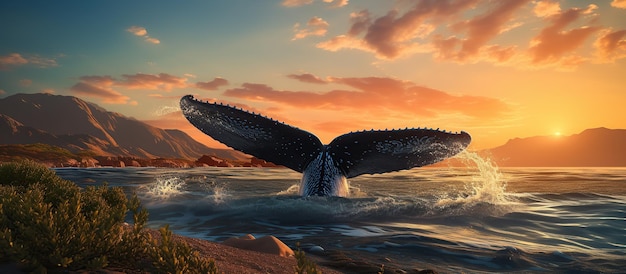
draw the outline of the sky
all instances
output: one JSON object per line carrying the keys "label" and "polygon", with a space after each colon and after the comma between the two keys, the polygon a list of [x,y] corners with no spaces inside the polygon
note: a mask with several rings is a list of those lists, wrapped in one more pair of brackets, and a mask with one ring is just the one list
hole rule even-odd
{"label": "sky", "polygon": [[360,130],[423,127],[468,132],[473,136],[472,150],[501,146],[509,139],[545,135],[572,135],[590,127],[626,128],[626,0],[565,1],[525,0],[490,1],[460,0],[382,1],[378,0],[186,1],[113,1],[1,1],[0,6],[0,99],[18,93],[45,93],[74,96],[157,127],[183,130],[199,141],[213,147],[223,147],[187,123],[178,106],[179,99],[189,93],[200,99],[239,106],[314,133],[325,143],[344,133]]}

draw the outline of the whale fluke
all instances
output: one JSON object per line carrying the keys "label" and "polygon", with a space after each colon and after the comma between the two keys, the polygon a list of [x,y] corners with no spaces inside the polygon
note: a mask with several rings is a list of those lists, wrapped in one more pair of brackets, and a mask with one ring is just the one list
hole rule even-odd
{"label": "whale fluke", "polygon": [[321,141],[311,133],[268,118],[260,115],[219,104],[200,102],[189,95],[182,98],[180,103],[184,116],[197,128],[214,139],[234,149],[270,162],[287,167],[298,172],[303,172],[307,165],[323,148]]}
{"label": "whale fluke", "polygon": [[315,195],[328,196],[347,196],[347,178],[351,178],[364,174],[377,174],[414,168],[435,163],[455,155],[464,150],[472,140],[467,132],[455,133],[423,128],[414,128],[383,130],[374,130],[351,132],[337,137],[327,145],[323,145],[316,136],[308,132],[263,116],[222,104],[203,102],[195,99],[190,94],[181,98],[180,105],[184,116],[197,128],[214,139],[234,149],[256,157],[291,169],[303,173],[301,194],[305,196]]}

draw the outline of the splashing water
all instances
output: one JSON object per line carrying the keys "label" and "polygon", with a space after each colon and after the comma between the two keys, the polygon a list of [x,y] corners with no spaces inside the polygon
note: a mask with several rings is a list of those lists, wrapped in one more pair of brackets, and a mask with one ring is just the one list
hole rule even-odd
{"label": "splashing water", "polygon": [[151,196],[162,199],[167,199],[173,196],[179,195],[185,192],[183,189],[185,185],[185,181],[178,177],[157,177],[155,183],[147,187],[146,195],[147,194]]}
{"label": "splashing water", "polygon": [[230,192],[229,194],[224,186],[213,186],[209,188],[212,190],[212,196],[211,193],[208,197],[213,199],[214,204],[222,204],[226,202],[230,196]]}
{"label": "splashing water", "polygon": [[456,156],[464,162],[467,167],[477,166],[478,174],[472,176],[472,180],[465,186],[466,190],[465,194],[453,198],[443,197],[437,201],[436,206],[441,207],[445,207],[461,205],[466,206],[472,206],[480,204],[501,205],[507,205],[513,202],[512,196],[506,192],[506,183],[498,169],[493,162],[488,159],[484,159],[474,152],[463,151]]}
{"label": "splashing water", "polygon": [[275,195],[296,195],[299,193],[300,185],[298,184],[293,184],[295,185],[291,185],[288,189],[280,191]]}

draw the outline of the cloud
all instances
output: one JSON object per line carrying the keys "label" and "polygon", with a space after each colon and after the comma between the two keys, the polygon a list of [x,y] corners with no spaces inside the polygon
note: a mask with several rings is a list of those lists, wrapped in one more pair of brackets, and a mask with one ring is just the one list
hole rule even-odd
{"label": "cloud", "polygon": [[145,37],[145,41],[153,44],[160,44],[160,40],[152,37]]}
{"label": "cloud", "polygon": [[[462,62],[477,56],[484,50],[492,46],[486,44],[498,35],[521,25],[521,23],[511,23],[514,13],[532,0],[493,1],[479,7],[486,11],[468,20],[458,20],[466,11],[474,13],[480,1],[476,0],[456,1],[447,1],[418,1],[411,9],[404,13],[397,10],[391,10],[385,15],[375,19],[367,9],[350,15],[351,26],[346,34],[336,36],[326,41],[316,44],[318,48],[333,51],[344,49],[356,49],[374,53],[377,58],[390,60],[420,52],[434,52],[436,58],[443,60],[453,60]],[[504,56],[510,56],[511,47],[507,47],[507,55],[500,54],[496,59],[502,60]],[[447,31],[456,35],[443,35]],[[454,22],[451,24],[443,24],[446,22]]]}
{"label": "cloud", "polygon": [[584,26],[567,30],[567,27],[585,15],[591,14],[598,7],[592,4],[584,9],[576,8],[572,8],[550,16],[546,18],[550,23],[550,25],[541,30],[540,33],[531,40],[531,45],[529,49],[532,64],[555,63],[566,57],[569,61],[574,57],[564,55],[572,52],[583,45],[584,41],[594,33],[601,29],[597,27]]}
{"label": "cloud", "polygon": [[321,18],[315,16],[310,19],[307,23],[307,27],[303,29],[300,29],[300,24],[296,23],[294,26],[294,30],[295,34],[292,40],[296,40],[308,37],[309,36],[324,36],[326,33],[329,26],[328,22]]}
{"label": "cloud", "polygon": [[110,86],[106,85],[106,82],[101,82],[97,81],[93,82],[87,81],[82,81],[76,84],[70,88],[70,91],[76,94],[89,97],[93,97],[101,99],[103,103],[114,104],[128,104],[129,97],[125,96],[118,92],[110,88]]}
{"label": "cloud", "polygon": [[229,83],[226,79],[218,77],[217,77],[212,80],[208,82],[198,82],[194,85],[198,88],[206,90],[216,90],[221,86],[228,85]]}
{"label": "cloud", "polygon": [[297,91],[277,90],[264,84],[246,83],[239,88],[230,89],[225,91],[223,95],[232,97],[255,101],[269,101],[298,108],[321,108],[342,111],[347,110],[385,115],[392,114],[415,117],[436,117],[442,114],[460,114],[467,117],[478,118],[494,118],[509,112],[509,105],[497,99],[477,96],[455,95],[425,87],[420,86],[408,81],[403,81],[391,78],[370,77],[358,78],[342,78],[330,77],[328,81],[348,87],[350,89],[333,90],[326,92]]}
{"label": "cloud", "polygon": [[331,7],[342,7],[348,5],[349,1],[350,0],[323,0],[323,2],[332,4]]}
{"label": "cloud", "polygon": [[9,66],[21,65],[26,64],[29,62],[18,53],[12,53],[6,56],[0,56],[0,68],[4,69],[5,68]]}
{"label": "cloud", "polygon": [[[315,0],[283,0],[281,4],[282,6],[289,7],[295,7],[312,4]],[[330,4],[331,7],[336,7],[336,8],[345,6],[348,4],[349,0],[323,0],[323,2]]]}
{"label": "cloud", "polygon": [[58,65],[55,59],[41,57],[37,55],[26,56],[26,57],[18,53],[12,53],[5,56],[0,56],[0,70],[8,69],[9,67],[30,64],[36,65],[38,67],[43,68],[54,67]]}
{"label": "cloud", "polygon": [[613,62],[618,59],[626,58],[626,30],[620,30],[614,31],[610,28],[602,31],[594,43],[594,47],[596,48],[596,53],[601,61],[606,62]]}
{"label": "cloud", "polygon": [[281,4],[282,6],[289,7],[296,7],[313,3],[313,0],[284,0]]}
{"label": "cloud", "polygon": [[487,43],[498,35],[509,30],[514,26],[507,25],[512,19],[515,12],[529,2],[529,0],[515,0],[513,1],[499,1],[497,6],[493,7],[483,14],[478,15],[469,20],[459,22],[452,25],[452,29],[456,31],[465,33],[466,38],[458,38],[455,36],[443,39],[441,36],[435,36],[433,40],[434,47],[439,51],[435,53],[436,57],[440,59],[449,59],[462,62],[478,57],[482,50],[487,50],[489,55],[496,54],[496,60],[507,61],[512,55],[512,48],[508,47],[503,51],[499,51],[492,45],[487,47]]}
{"label": "cloud", "polygon": [[166,73],[150,74],[136,73],[138,74],[126,74],[122,75],[122,79],[117,79],[111,76],[84,76],[80,77],[80,82],[71,87],[70,91],[80,95],[101,98],[103,103],[118,104],[126,104],[137,105],[136,101],[129,101],[129,98],[113,88],[118,88],[134,90],[140,89],[143,90],[151,90],[170,91],[176,88],[184,88],[188,87],[187,78],[174,76]]}
{"label": "cloud", "polygon": [[560,5],[558,2],[548,1],[537,1],[534,8],[533,9],[534,14],[539,17],[546,17],[559,14],[561,11]]}
{"label": "cloud", "polygon": [[43,93],[49,94],[53,94],[57,92],[55,90],[50,88],[47,88],[40,91]]}
{"label": "cloud", "polygon": [[286,77],[297,80],[301,82],[317,84],[324,84],[328,83],[324,80],[312,74],[307,73],[303,74],[290,74]]}
{"label": "cloud", "polygon": [[[165,73],[153,74],[138,73],[134,74],[123,74],[119,79],[108,75],[102,76],[83,76],[79,78],[80,82],[71,87],[69,91],[82,95],[100,98],[104,103],[119,104],[137,104],[136,101],[129,101],[129,97],[124,95],[116,89],[133,90],[160,91],[170,92],[175,89],[182,89],[192,87],[208,90],[213,90],[228,84],[228,80],[218,77],[214,78],[211,82],[199,82],[192,84],[187,82],[190,75],[186,75],[185,77],[181,77]],[[174,97],[152,93],[147,96],[157,98],[170,99]]]}
{"label": "cloud", "polygon": [[174,88],[184,88],[188,87],[187,78],[174,76],[166,73],[152,74],[148,74],[138,73],[133,75],[125,74],[121,76],[125,79],[115,82],[115,85],[125,88],[132,89],[159,90],[170,91]]}
{"label": "cloud", "polygon": [[[462,63],[487,62],[502,65],[517,66],[523,68],[556,66],[562,68],[573,68],[592,59],[593,55],[586,49],[591,36],[607,28],[599,25],[598,5],[590,4],[585,7],[562,8],[558,0],[520,0],[498,1],[460,0],[442,0],[440,1],[416,1],[406,5],[401,5],[380,16],[375,15],[367,9],[351,13],[349,27],[345,33],[336,35],[316,44],[317,48],[329,51],[336,51],[350,49],[371,53],[378,59],[393,60],[419,53],[431,54],[435,60]],[[619,32],[609,35],[603,32],[602,37],[593,45],[596,49],[596,54],[605,62],[621,58],[623,35]],[[626,1],[613,1],[612,6],[619,6]],[[543,24],[538,29],[533,25],[538,23]],[[527,24],[533,27],[519,28]]]}
{"label": "cloud", "polygon": [[351,26],[348,33],[332,38],[316,45],[320,48],[334,51],[344,48],[362,50],[375,53],[378,58],[385,59],[395,59],[401,56],[425,50],[417,40],[425,38],[435,30],[435,25],[444,21],[448,18],[455,18],[464,11],[474,6],[479,0],[455,1],[419,1],[408,11],[402,14],[397,10],[391,10],[386,15],[373,19],[367,9],[360,12],[351,14]]}
{"label": "cloud", "polygon": [[147,34],[147,30],[143,27],[135,26],[131,26],[131,27],[127,29],[127,31],[137,36],[146,36]]}
{"label": "cloud", "polygon": [[626,9],[626,0],[614,0],[611,2],[611,6],[617,8]]}
{"label": "cloud", "polygon": [[160,40],[149,36],[147,31],[146,28],[139,26],[132,26],[127,29],[127,31],[135,35],[136,36],[143,37],[145,41],[154,44],[160,44]]}

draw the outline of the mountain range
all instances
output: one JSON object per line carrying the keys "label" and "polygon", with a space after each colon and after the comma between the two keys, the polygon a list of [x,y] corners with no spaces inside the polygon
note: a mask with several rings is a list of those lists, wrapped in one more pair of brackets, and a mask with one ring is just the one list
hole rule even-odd
{"label": "mountain range", "polygon": [[578,134],[567,136],[538,136],[526,138],[519,138],[511,139],[504,145],[480,152],[493,160],[500,166],[534,167],[580,167],[584,166],[607,167],[626,167],[626,129],[610,129],[601,127],[585,130]]}
{"label": "mountain range", "polygon": [[[70,96],[64,96],[39,93],[41,94],[17,94],[0,99],[0,145],[44,144],[65,149],[73,153],[81,153],[89,155],[144,158],[145,159],[168,158],[194,160],[206,155],[213,155],[225,160],[240,161],[251,157],[233,150],[210,148],[196,141],[180,130],[156,128],[138,120],[114,112],[110,112],[95,104]],[[499,166],[541,167],[576,166],[587,166],[626,167],[626,129],[593,128],[570,136],[541,136],[511,139],[503,145],[477,152],[491,159]]]}
{"label": "mountain range", "polygon": [[0,144],[27,144],[42,143],[57,146],[73,152],[90,151],[95,155],[106,156],[116,156],[146,158],[169,158],[196,159],[204,155],[217,155],[218,157],[240,159],[245,156],[238,152],[230,150],[209,148],[193,139],[184,132],[174,129],[160,129],[130,117],[114,112],[110,112],[95,104],[70,96],[63,96],[40,93],[38,94],[18,94],[0,99]]}

